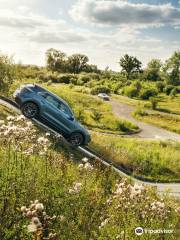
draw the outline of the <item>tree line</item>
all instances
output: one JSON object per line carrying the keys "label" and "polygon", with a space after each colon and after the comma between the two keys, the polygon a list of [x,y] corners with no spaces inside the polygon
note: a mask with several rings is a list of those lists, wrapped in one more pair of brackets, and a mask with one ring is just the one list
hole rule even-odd
{"label": "tree line", "polygon": [[[127,54],[120,58],[119,63],[121,69],[121,73],[126,76],[127,80],[136,79],[146,80],[153,81],[160,81],[166,79],[168,84],[176,85],[180,85],[180,51],[176,51],[164,64],[158,59],[152,59],[147,65],[145,69],[142,68],[142,62],[135,57]],[[51,48],[46,51],[46,65],[47,69],[53,71],[51,72],[72,73],[77,74],[83,72],[90,72],[101,73],[102,71],[98,69],[97,65],[90,65],[88,56],[81,54],[74,54],[68,57],[64,52]]]}
{"label": "tree line", "polygon": [[[94,73],[105,76],[110,76],[118,73],[112,71],[107,68],[103,71],[99,69],[96,65],[89,64],[89,59],[87,55],[81,54],[74,54],[70,56],[59,50],[51,48],[46,51],[46,67],[29,66],[25,66],[21,64],[14,64],[13,59],[4,54],[0,53],[0,91],[6,91],[15,79],[22,78],[21,74],[25,68],[29,68],[30,74],[35,70],[35,72],[42,71],[42,75],[47,72],[58,73],[67,73],[78,74],[82,72],[87,73]],[[136,57],[126,54],[120,58],[119,63],[120,69],[121,67],[120,74],[128,80],[138,79],[142,81],[165,81],[169,85],[180,86],[180,51],[177,51],[172,54],[172,56],[163,63],[158,59],[153,59],[147,64],[146,68],[143,69],[141,61]],[[111,77],[107,78],[111,80]]]}

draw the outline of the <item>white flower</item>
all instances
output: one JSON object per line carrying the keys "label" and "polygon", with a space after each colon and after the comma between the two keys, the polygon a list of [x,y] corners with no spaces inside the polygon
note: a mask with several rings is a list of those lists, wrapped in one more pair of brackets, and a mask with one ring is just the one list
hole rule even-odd
{"label": "white flower", "polygon": [[80,192],[82,184],[80,183],[74,183],[73,188],[71,188],[69,189],[69,193],[72,194],[74,193],[75,194]]}
{"label": "white flower", "polygon": [[84,166],[83,164],[79,164],[78,168],[81,170],[85,167]]}
{"label": "white flower", "polygon": [[50,133],[48,131],[45,135],[48,137],[49,135],[50,137]]}
{"label": "white flower", "polygon": [[109,221],[108,217],[107,219],[104,220],[101,224],[99,228],[103,228]]}
{"label": "white flower", "polygon": [[42,203],[37,203],[35,207],[36,210],[39,211],[43,211],[44,209],[44,207]]}
{"label": "white flower", "polygon": [[37,141],[38,143],[44,145],[50,142],[49,141],[47,138],[43,137],[39,137]]}
{"label": "white flower", "polygon": [[4,120],[0,120],[0,125],[3,125],[4,124]]}
{"label": "white flower", "polygon": [[26,207],[24,206],[21,207],[21,212],[26,212]]}
{"label": "white flower", "polygon": [[37,226],[34,224],[32,223],[27,226],[28,230],[28,232],[33,233],[37,231]]}
{"label": "white flower", "polygon": [[88,162],[84,165],[84,169],[87,170],[93,170],[93,166],[89,163]]}
{"label": "white flower", "polygon": [[87,163],[89,159],[85,157],[82,159],[82,162]]}
{"label": "white flower", "polygon": [[17,117],[16,120],[17,121],[22,121],[26,119],[24,115],[21,115]]}
{"label": "white flower", "polygon": [[63,222],[65,219],[66,218],[62,215],[59,216],[61,217],[59,217],[61,222]]}
{"label": "white flower", "polygon": [[14,121],[15,119],[15,117],[13,116],[8,116],[7,119],[7,121]]}
{"label": "white flower", "polygon": [[27,124],[28,127],[32,127],[33,126],[32,122],[28,121]]}

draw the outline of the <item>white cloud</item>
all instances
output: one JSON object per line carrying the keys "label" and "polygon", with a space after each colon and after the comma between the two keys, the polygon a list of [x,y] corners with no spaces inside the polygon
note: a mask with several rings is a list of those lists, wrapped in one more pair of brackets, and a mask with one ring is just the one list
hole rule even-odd
{"label": "white cloud", "polygon": [[170,3],[168,4],[156,5],[152,5],[144,3],[131,3],[127,1],[117,0],[118,1],[102,0],[78,0],[69,12],[74,20],[83,22],[87,23],[98,24],[108,26],[117,25],[121,26],[130,25],[136,27],[158,26],[167,25],[180,25],[180,8],[173,7]]}

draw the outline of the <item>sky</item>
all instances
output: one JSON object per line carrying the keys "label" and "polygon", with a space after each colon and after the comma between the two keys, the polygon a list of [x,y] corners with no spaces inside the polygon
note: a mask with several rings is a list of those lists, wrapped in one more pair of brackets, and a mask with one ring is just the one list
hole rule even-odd
{"label": "sky", "polygon": [[45,53],[47,49],[52,48],[58,49],[70,55],[76,53],[82,53],[88,56],[91,64],[96,64],[101,70],[108,66],[113,70],[120,70],[118,62],[121,57],[126,53],[130,55],[135,56],[142,62],[144,66],[153,58],[158,58],[164,61],[171,56],[174,51],[180,50],[180,0],[79,0],[0,0],[0,51],[5,54],[11,55],[16,62],[20,62],[24,64],[36,64],[42,67],[45,63]]}

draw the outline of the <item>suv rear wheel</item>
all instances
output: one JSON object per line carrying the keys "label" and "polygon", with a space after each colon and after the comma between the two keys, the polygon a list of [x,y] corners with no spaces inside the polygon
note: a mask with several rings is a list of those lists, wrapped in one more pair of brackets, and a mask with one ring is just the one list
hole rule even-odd
{"label": "suv rear wheel", "polygon": [[32,102],[28,102],[24,104],[23,105],[21,109],[21,110],[25,117],[32,119],[33,118],[37,117],[39,112],[38,106],[34,103]]}
{"label": "suv rear wheel", "polygon": [[83,145],[84,141],[84,137],[81,133],[75,132],[76,133],[72,133],[69,139],[69,142],[74,146],[79,146]]}

